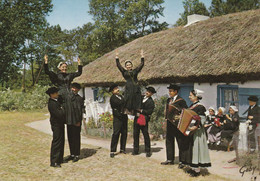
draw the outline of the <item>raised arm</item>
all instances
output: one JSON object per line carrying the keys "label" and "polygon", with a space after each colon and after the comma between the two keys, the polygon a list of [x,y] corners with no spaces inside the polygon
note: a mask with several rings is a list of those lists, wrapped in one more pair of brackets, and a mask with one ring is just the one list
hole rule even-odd
{"label": "raised arm", "polygon": [[81,63],[79,56],[77,59],[78,63],[78,71],[74,73],[71,73],[71,80],[72,80],[76,77],[80,76],[82,73],[82,69],[83,65],[82,67]]}
{"label": "raised arm", "polygon": [[45,64],[44,62],[44,69],[46,74],[50,76],[49,77],[52,83],[55,84],[57,83],[57,74],[52,71],[49,71],[48,64],[48,57],[46,54],[44,57]]}
{"label": "raised arm", "polygon": [[135,70],[138,72],[140,72],[142,69],[144,65],[144,53],[142,49],[141,52],[141,62]]}
{"label": "raised arm", "polygon": [[118,52],[116,49],[116,58],[115,56],[116,60],[116,64],[121,73],[122,73],[122,75],[125,70],[122,66],[119,61]]}

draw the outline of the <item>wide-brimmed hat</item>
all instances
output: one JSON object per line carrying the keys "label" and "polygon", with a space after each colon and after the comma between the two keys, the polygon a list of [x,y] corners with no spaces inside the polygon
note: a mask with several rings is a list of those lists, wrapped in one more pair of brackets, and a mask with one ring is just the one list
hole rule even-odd
{"label": "wide-brimmed hat", "polygon": [[181,87],[175,84],[170,84],[168,88],[167,86],[167,89],[179,90],[180,88]]}
{"label": "wide-brimmed hat", "polygon": [[151,92],[152,93],[156,93],[156,91],[154,87],[148,86],[150,87],[146,87],[146,90]]}
{"label": "wide-brimmed hat", "polygon": [[78,89],[81,89],[81,85],[77,83],[73,83],[72,82],[71,87]]}
{"label": "wide-brimmed hat", "polygon": [[249,96],[248,99],[250,101],[257,102],[258,101],[258,97],[256,96]]}
{"label": "wide-brimmed hat", "polygon": [[118,85],[114,83],[114,84],[111,85],[109,89],[109,92],[113,91],[114,88],[118,87]]}
{"label": "wide-brimmed hat", "polygon": [[60,90],[56,87],[50,87],[45,93],[49,95],[55,93],[59,91]]}

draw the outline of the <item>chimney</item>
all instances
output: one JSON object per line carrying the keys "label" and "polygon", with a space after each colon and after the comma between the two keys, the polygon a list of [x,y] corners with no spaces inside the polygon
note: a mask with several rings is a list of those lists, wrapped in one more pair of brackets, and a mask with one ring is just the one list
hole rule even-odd
{"label": "chimney", "polygon": [[183,27],[186,27],[197,22],[209,19],[209,17],[207,16],[195,14],[191,15],[190,14],[187,18],[188,23]]}

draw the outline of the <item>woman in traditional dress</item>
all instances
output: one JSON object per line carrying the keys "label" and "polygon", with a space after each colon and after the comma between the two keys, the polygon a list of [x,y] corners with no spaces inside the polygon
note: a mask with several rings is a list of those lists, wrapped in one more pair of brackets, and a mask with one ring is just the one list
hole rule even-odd
{"label": "woman in traditional dress", "polygon": [[144,65],[144,57],[143,50],[141,50],[141,64],[134,69],[133,68],[133,64],[130,60],[126,60],[125,63],[125,68],[123,68],[119,61],[118,52],[116,54],[116,63],[118,68],[126,81],[124,96],[126,103],[125,107],[127,115],[128,114],[134,115],[137,109],[138,111],[141,107],[141,98],[142,100],[141,93],[141,89],[139,83],[138,85],[138,80],[137,78],[138,74],[142,69]]}
{"label": "woman in traditional dress", "polygon": [[190,107],[188,107],[199,115],[192,118],[197,121],[197,126],[190,127],[190,131],[194,132],[193,135],[192,159],[192,160],[190,164],[191,170],[187,171],[192,177],[196,177],[200,175],[200,168],[204,168],[212,166],[211,165],[211,164],[207,142],[206,135],[204,128],[204,126],[206,119],[205,113],[206,111],[205,107],[199,102],[202,98],[203,91],[201,91],[197,89],[190,91],[189,99],[190,99],[192,103]]}
{"label": "woman in traditional dress", "polygon": [[71,125],[76,124],[76,121],[72,114],[73,110],[71,102],[73,101],[74,97],[74,95],[71,90],[70,85],[74,78],[80,76],[82,73],[82,66],[79,58],[77,59],[78,61],[78,72],[72,73],[67,73],[67,63],[65,62],[60,62],[57,67],[59,69],[58,73],[54,73],[53,71],[49,71],[48,64],[48,57],[46,54],[44,57],[45,63],[44,65],[45,73],[50,76],[49,77],[52,83],[58,87],[59,89],[59,94],[61,98],[61,100],[60,100],[65,110],[66,116],[66,124]]}
{"label": "woman in traditional dress", "polygon": [[[206,118],[206,121],[204,127],[207,135],[207,130],[214,124],[215,116],[215,111],[213,107],[209,107],[208,112],[209,110],[209,114]],[[208,135],[207,136],[208,138]]]}
{"label": "woman in traditional dress", "polygon": [[224,124],[223,129],[221,133],[221,137],[222,139],[227,138],[225,139],[231,140],[233,135],[233,133],[234,133],[239,130],[239,124],[240,124],[239,120],[238,109],[237,110],[236,106],[230,106],[229,111],[230,115],[227,114],[226,117],[228,119],[224,120]]}
{"label": "woman in traditional dress", "polygon": [[225,109],[224,107],[219,107],[218,111],[218,115],[217,113],[215,120],[214,121],[213,127],[212,125],[207,131],[208,135],[208,143],[211,144],[216,143],[218,146],[221,142],[221,132],[223,128],[224,122],[224,120],[226,120]]}

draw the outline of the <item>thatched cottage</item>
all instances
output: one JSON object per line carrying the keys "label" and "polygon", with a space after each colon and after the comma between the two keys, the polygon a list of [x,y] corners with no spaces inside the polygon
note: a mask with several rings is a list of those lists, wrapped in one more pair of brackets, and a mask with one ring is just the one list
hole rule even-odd
{"label": "thatched cottage", "polygon": [[173,28],[146,36],[135,40],[108,53],[87,65],[83,69],[83,74],[75,80],[84,86],[84,95],[86,99],[87,107],[87,117],[97,117],[97,113],[101,113],[105,111],[110,111],[109,101],[105,101],[97,94],[100,89],[108,87],[111,83],[116,82],[123,87],[125,81],[116,66],[115,57],[115,52],[118,51],[121,64],[128,59],[132,60],[136,67],[140,62],[140,50],[143,49],[145,53],[145,65],[138,77],[139,81],[144,85],[153,85],[157,90],[157,97],[163,96],[168,94],[167,87],[169,83],[177,83],[181,85],[180,95],[189,102],[188,97],[189,91],[195,88],[205,91],[202,101],[206,108],[210,106],[216,107],[223,106],[227,108],[230,104],[236,104],[239,108],[240,117],[248,106],[247,97],[250,95],[256,95],[260,97],[260,10],[249,11],[212,18],[204,21],[198,22],[190,26]]}

